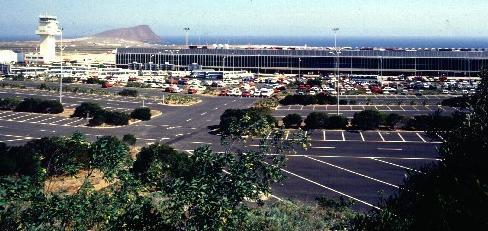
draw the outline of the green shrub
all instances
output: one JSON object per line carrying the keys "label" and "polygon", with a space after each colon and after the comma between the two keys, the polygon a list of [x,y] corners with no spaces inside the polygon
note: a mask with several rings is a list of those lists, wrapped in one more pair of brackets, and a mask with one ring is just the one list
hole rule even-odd
{"label": "green shrub", "polygon": [[354,118],[352,120],[352,125],[359,129],[364,130],[373,130],[379,128],[379,126],[383,124],[384,120],[384,115],[380,112],[376,110],[365,110],[354,114]]}
{"label": "green shrub", "polygon": [[0,99],[0,110],[13,110],[19,105],[21,101],[17,98],[3,98],[5,99]]}
{"label": "green shrub", "polygon": [[286,129],[287,128],[297,128],[301,126],[302,121],[303,121],[301,116],[298,114],[290,114],[283,118],[283,123]]}
{"label": "green shrub", "polygon": [[89,121],[89,126],[99,126],[106,122],[106,112],[102,110],[94,114],[92,118]]}
{"label": "green shrub", "polygon": [[392,114],[388,114],[385,119],[385,125],[391,128],[391,129],[395,129],[399,123],[405,120],[405,117],[397,114],[395,113],[390,113]]}
{"label": "green shrub", "polygon": [[347,119],[346,117],[339,115],[332,115],[334,116],[330,116],[329,119],[327,126],[328,129],[346,129],[349,123],[348,117]]}
{"label": "green shrub", "polygon": [[348,104],[348,100],[345,100],[343,99],[339,101],[339,104],[342,105],[347,105]]}
{"label": "green shrub", "polygon": [[333,96],[328,95],[324,93],[320,93],[314,96],[310,95],[288,95],[279,102],[280,104],[285,105],[309,105],[316,104],[323,105],[330,104],[332,105],[337,103],[337,98]]}
{"label": "green shrub", "polygon": [[129,123],[130,116],[126,113],[122,112],[114,112],[108,111],[106,112],[105,113],[105,123],[109,125],[119,126],[128,125]]}
{"label": "green shrub", "polygon": [[43,100],[35,98],[27,98],[18,104],[14,110],[17,112],[28,112],[39,113],[58,114],[63,112],[64,110],[62,104],[57,101],[53,100]]}
{"label": "green shrub", "polygon": [[326,113],[322,112],[313,112],[309,114],[305,120],[306,128],[309,129],[323,129],[327,128],[329,121],[328,115]]}
{"label": "green shrub", "polygon": [[98,113],[103,111],[104,109],[101,108],[98,104],[89,102],[83,102],[85,103],[81,103],[80,106],[76,107],[75,111],[72,116],[73,117],[85,118],[89,116],[93,116]]}
{"label": "green shrub", "polygon": [[118,93],[119,95],[124,96],[133,97],[137,97],[139,93],[138,92],[137,90],[131,89],[124,89]]}
{"label": "green shrub", "polygon": [[144,107],[140,108],[137,108],[132,111],[130,115],[130,116],[132,119],[136,119],[144,121],[147,121],[151,119],[151,112],[150,108]]}
{"label": "green shrub", "polygon": [[127,134],[123,136],[122,141],[127,144],[131,146],[135,145],[137,141],[137,139],[134,135],[130,134]]}
{"label": "green shrub", "polygon": [[47,100],[41,102],[38,107],[38,111],[35,111],[39,113],[57,114],[62,113],[64,110],[63,106],[59,101],[53,100]]}
{"label": "green shrub", "polygon": [[16,106],[15,111],[18,112],[35,112],[37,111],[42,100],[35,98],[26,98]]}

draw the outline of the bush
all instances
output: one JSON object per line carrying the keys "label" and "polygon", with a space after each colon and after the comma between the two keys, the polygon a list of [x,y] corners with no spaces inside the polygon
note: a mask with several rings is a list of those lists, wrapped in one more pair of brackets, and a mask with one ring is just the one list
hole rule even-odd
{"label": "bush", "polygon": [[283,118],[283,123],[286,129],[287,128],[297,128],[301,126],[302,121],[303,121],[301,116],[298,114],[290,114]]}
{"label": "bush", "polygon": [[332,115],[334,116],[330,116],[329,119],[327,127],[329,129],[346,129],[349,123],[349,121],[346,117],[338,115]]}
{"label": "bush", "polygon": [[16,106],[15,111],[18,112],[30,112],[39,113],[58,114],[63,112],[64,110],[62,104],[57,101],[53,100],[44,100],[33,98],[26,98]]}
{"label": "bush", "polygon": [[397,114],[395,113],[390,113],[392,114],[388,114],[385,119],[386,126],[390,127],[391,129],[395,129],[399,123],[405,120],[405,117]]}
{"label": "bush", "polygon": [[81,106],[76,107],[74,114],[71,116],[74,117],[85,118],[89,116],[93,116],[96,114],[104,111],[98,104],[89,102],[85,102],[80,105]]}
{"label": "bush", "polygon": [[384,119],[384,115],[380,112],[376,110],[365,110],[354,114],[354,118],[352,120],[352,125],[359,129],[364,130],[373,130],[379,128],[380,125],[383,124]]}
{"label": "bush", "polygon": [[463,108],[467,108],[469,105],[470,101],[470,97],[468,96],[460,96],[462,97],[457,97],[446,99],[444,99],[441,103],[442,106],[455,107]]}
{"label": "bush", "polygon": [[105,114],[105,123],[110,125],[119,126],[128,125],[129,123],[130,116],[126,113],[120,112],[115,112],[107,111],[103,114]]}
{"label": "bush", "polygon": [[329,123],[329,119],[327,114],[323,112],[313,112],[309,114],[305,120],[306,128],[309,129],[326,129]]}
{"label": "bush", "polygon": [[40,113],[57,114],[58,114],[63,112],[64,110],[63,106],[59,101],[51,100],[45,100],[47,101],[42,101],[39,105],[38,111],[36,112]]}
{"label": "bush", "polygon": [[99,126],[106,122],[106,112],[102,110],[94,114],[92,118],[89,121],[89,126]]}
{"label": "bush", "polygon": [[140,108],[137,108],[132,111],[130,115],[130,116],[132,119],[136,119],[144,121],[147,121],[151,119],[151,112],[150,108],[144,107]]}
{"label": "bush", "polygon": [[122,141],[127,144],[131,146],[135,145],[137,141],[137,139],[134,135],[130,134],[127,134],[123,136]]}
{"label": "bush", "polygon": [[348,100],[345,100],[343,99],[339,101],[339,104],[342,105],[347,105],[348,104]]}
{"label": "bush", "polygon": [[221,115],[220,120],[219,128],[222,135],[227,136],[238,136],[240,137],[245,135],[258,136],[269,133],[271,129],[275,128],[277,122],[275,118],[270,114],[270,109],[262,108],[250,108],[248,109],[228,109]]}
{"label": "bush", "polygon": [[119,95],[124,96],[133,97],[137,97],[138,95],[138,91],[133,89],[124,89],[118,93]]}
{"label": "bush", "polygon": [[3,98],[5,99],[0,99],[0,110],[13,110],[19,105],[21,101],[19,99],[15,98]]}

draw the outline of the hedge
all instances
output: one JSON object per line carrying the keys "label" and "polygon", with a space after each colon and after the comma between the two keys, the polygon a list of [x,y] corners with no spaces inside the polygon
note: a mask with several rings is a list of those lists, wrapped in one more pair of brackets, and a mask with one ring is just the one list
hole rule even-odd
{"label": "hedge", "polygon": [[302,115],[296,114],[289,114],[282,119],[285,128],[296,128],[300,127],[303,120],[301,116]]}
{"label": "hedge", "polygon": [[0,110],[14,110],[21,101],[17,98],[2,98],[4,99],[0,99]]}
{"label": "hedge", "polygon": [[139,93],[138,92],[137,90],[131,89],[124,89],[118,93],[119,95],[124,96],[133,97],[137,97]]}
{"label": "hedge", "polygon": [[348,117],[347,119],[346,117],[339,115],[334,115],[329,117],[327,127],[329,129],[346,129],[349,123]]}
{"label": "hedge", "polygon": [[323,112],[313,112],[309,114],[305,120],[306,128],[309,129],[326,129],[329,122],[329,118],[327,114]]}
{"label": "hedge", "polygon": [[151,112],[150,108],[144,107],[140,107],[142,108],[137,108],[132,111],[130,115],[130,116],[132,119],[136,119],[144,121],[147,121],[151,119]]}
{"label": "hedge", "polygon": [[384,114],[376,110],[365,110],[354,114],[354,118],[352,120],[352,125],[358,129],[365,130],[371,130],[378,129],[380,125],[384,124]]}
{"label": "hedge", "polygon": [[80,106],[76,107],[75,110],[74,114],[71,116],[74,117],[84,118],[88,117],[93,116],[98,113],[103,111],[105,110],[98,105],[99,104],[88,102],[83,102],[85,103],[81,103]]}
{"label": "hedge", "polygon": [[126,113],[122,112],[118,112],[114,111],[115,112],[110,111],[108,111],[104,113],[105,115],[105,123],[109,125],[119,126],[128,125],[129,123],[130,116]]}
{"label": "hedge", "polygon": [[29,112],[38,113],[57,114],[62,113],[64,110],[62,104],[57,101],[53,100],[43,100],[35,98],[26,98],[15,107],[14,111],[19,112]]}

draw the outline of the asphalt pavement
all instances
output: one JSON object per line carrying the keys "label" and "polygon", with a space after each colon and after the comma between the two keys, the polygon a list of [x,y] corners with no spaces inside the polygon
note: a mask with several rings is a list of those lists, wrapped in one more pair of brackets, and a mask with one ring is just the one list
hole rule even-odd
{"label": "asphalt pavement", "polygon": [[[408,171],[421,171],[421,166],[438,161],[437,148],[442,138],[436,137],[429,137],[423,132],[367,131],[333,131],[315,130],[307,133],[311,146],[306,150],[288,156],[287,167],[282,170],[287,177],[285,182],[273,186],[273,195],[279,199],[295,199],[303,201],[312,201],[319,197],[337,198],[343,196],[356,202],[354,208],[364,211],[376,207],[381,198],[394,194],[405,179]],[[86,134],[88,139],[93,140],[100,136],[109,135],[120,137],[129,133],[137,136],[139,145],[147,145],[158,142],[169,144],[178,150],[190,152],[196,148],[206,144],[218,151],[222,149],[219,136],[210,134],[209,126],[218,125],[220,116],[227,108],[247,108],[253,105],[257,98],[211,97],[201,97],[202,102],[192,106],[168,106],[154,100],[148,100],[144,102],[147,107],[163,112],[161,116],[129,126],[114,128],[94,128],[85,126],[87,121],[83,119],[62,117],[53,115],[0,111],[0,141],[12,145],[19,145],[31,140],[47,136],[58,136],[69,135],[76,131]],[[88,95],[69,93],[64,93],[63,103],[66,108],[73,108],[83,102],[96,102],[106,109],[129,112],[135,108],[142,106],[142,100],[125,97]],[[372,107],[379,110],[411,115],[428,113],[438,109],[438,105],[427,106],[372,105],[342,106],[341,111],[350,113]],[[55,92],[36,91],[32,89],[0,89],[0,97],[36,97],[48,99],[57,99],[59,95]],[[272,113],[277,117],[296,112],[305,115],[312,111],[334,112],[335,106],[280,106]],[[294,131],[290,130],[284,135],[289,139]],[[152,95],[160,94],[160,91],[148,90]]]}

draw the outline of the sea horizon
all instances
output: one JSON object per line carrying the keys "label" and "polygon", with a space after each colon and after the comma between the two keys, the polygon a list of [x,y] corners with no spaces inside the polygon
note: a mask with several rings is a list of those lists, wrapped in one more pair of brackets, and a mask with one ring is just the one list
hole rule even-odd
{"label": "sea horizon", "polygon": [[[407,48],[488,48],[488,37],[459,37],[437,36],[338,36],[338,45],[345,47],[360,47]],[[192,45],[206,45],[219,44],[242,45],[265,45],[288,46],[328,47],[333,46],[333,37],[327,36],[189,36],[189,43]],[[0,36],[0,42],[12,42],[35,41],[39,39],[38,36]],[[185,44],[185,36],[161,36],[161,44],[168,45],[178,45]],[[84,36],[68,36],[65,38],[78,38]]]}

